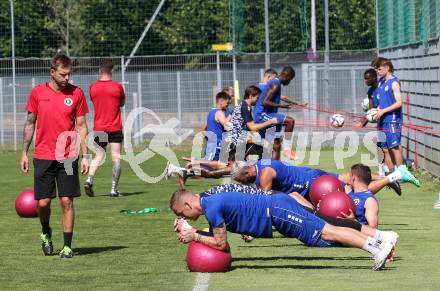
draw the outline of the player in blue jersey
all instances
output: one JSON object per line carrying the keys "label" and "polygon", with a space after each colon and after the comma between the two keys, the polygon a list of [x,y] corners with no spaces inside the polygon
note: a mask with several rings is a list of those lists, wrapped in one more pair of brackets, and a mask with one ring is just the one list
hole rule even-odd
{"label": "player in blue jersey", "polygon": [[[235,107],[231,117],[232,128],[223,139],[223,144],[225,150],[228,146],[229,153],[225,153],[229,156],[223,156],[225,152],[220,151],[220,159],[202,161],[186,157],[181,158],[188,162],[186,169],[170,164],[167,168],[167,177],[176,174],[179,176],[179,182],[181,187],[185,186],[186,178],[193,176],[200,176],[207,178],[219,178],[226,174],[230,174],[230,164],[236,160],[236,153],[238,160],[244,160],[250,155],[258,155],[261,159],[263,152],[263,147],[253,142],[249,137],[248,133],[252,131],[257,132],[262,129],[277,123],[276,117],[266,122],[257,124],[253,121],[252,114],[252,107],[257,101],[260,91],[258,87],[254,86],[250,86],[245,89],[244,99],[240,104]],[[196,172],[201,174],[196,175]]]}
{"label": "player in blue jersey", "polygon": [[[374,194],[368,189],[368,185],[371,180],[371,170],[366,166],[359,164],[352,166],[349,178],[352,182],[353,191],[349,193],[355,201],[356,205],[356,213],[348,213],[350,214],[341,213],[340,218],[329,217],[317,211],[313,207],[310,203],[300,196],[299,197],[293,193],[288,194],[304,207],[308,211],[323,219],[328,223],[337,226],[352,228],[359,231],[368,236],[383,240],[387,240],[395,245],[398,238],[394,232],[383,231],[377,230],[377,217],[378,211],[375,212],[373,202],[370,201],[370,196]],[[252,185],[237,184],[231,183],[211,187],[211,188],[198,194],[202,197],[219,194],[225,192],[239,192],[251,195],[271,195],[275,193],[274,191],[264,191]],[[242,235],[242,239],[247,242],[253,241],[253,237],[249,235]],[[394,252],[390,259],[392,260],[394,256]],[[385,184],[383,182],[382,188]]]}
{"label": "player in blue jersey", "polygon": [[[379,82],[376,71],[371,68],[364,71],[364,78],[365,84],[369,87],[367,92],[367,96],[369,100],[369,108],[377,108],[379,103],[378,94],[379,96]],[[388,175],[390,172],[389,168],[392,168],[392,161],[389,152],[387,148],[382,148],[380,142],[378,142],[378,146],[382,151],[384,156],[382,161],[378,164],[379,171],[379,175],[382,176]],[[391,188],[400,196],[402,192],[400,186],[397,181],[396,182],[390,183],[389,186]],[[365,117],[356,125],[360,128],[365,127],[368,121]],[[373,63],[374,66],[376,60]]]}
{"label": "player in blue jersey", "polygon": [[222,141],[222,137],[228,122],[230,121],[230,116],[226,116],[225,111],[229,105],[231,101],[230,97],[227,93],[223,92],[219,92],[216,96],[216,107],[210,110],[207,117],[206,134],[207,141],[205,147],[205,160],[217,160],[219,159]]}
{"label": "player in blue jersey", "polygon": [[385,137],[385,141],[381,141],[381,147],[388,149],[392,161],[393,167],[407,167],[403,163],[403,155],[401,143],[401,133],[403,121],[402,106],[402,100],[400,88],[400,80],[393,74],[394,68],[392,63],[389,59],[383,58],[378,58],[375,62],[375,67],[380,78],[378,89],[379,91],[378,97],[379,101],[377,114],[375,116],[378,121],[378,128]]}
{"label": "player in blue jersey", "polygon": [[[286,133],[283,146],[285,147],[284,152],[289,158],[295,159],[295,154],[292,152],[290,144],[290,138],[296,121],[291,117],[278,113],[278,108],[290,108],[293,106],[306,106],[307,102],[299,102],[290,100],[288,97],[281,94],[282,86],[287,86],[295,78],[295,72],[293,68],[289,66],[283,68],[281,72],[278,76],[271,79],[265,84],[260,87],[262,92],[255,108],[254,119],[256,123],[261,123],[273,118],[278,118],[278,123],[274,129],[269,129],[260,132],[261,136],[265,138],[270,142],[274,144],[274,148],[281,147],[281,141],[277,137],[277,133],[281,132],[283,124],[285,127],[284,129]],[[280,159],[280,150],[277,151],[273,151],[272,159]],[[281,104],[282,100],[285,104]]]}
{"label": "player in blue jersey", "polygon": [[[345,173],[341,174],[331,173],[318,169],[304,167],[300,167],[276,160],[261,160],[252,165],[237,163],[232,164],[231,174],[232,178],[240,183],[247,184],[255,183],[255,185],[265,191],[272,190],[288,193],[296,192],[303,197],[309,200],[308,193],[311,185],[316,178],[325,175],[333,175],[346,184],[350,184],[350,173]],[[409,182],[418,185],[418,180],[407,170],[403,168],[399,168],[385,178],[374,175],[374,181],[368,187],[375,192],[379,190],[376,184],[382,185],[384,180],[387,184],[396,181]]]}
{"label": "player in blue jersey", "polygon": [[341,213],[341,217],[355,219],[362,224],[367,225],[374,228],[378,228],[378,220],[379,206],[373,192],[368,188],[372,178],[371,175],[371,169],[367,166],[360,164],[356,164],[351,167],[350,176],[350,184],[353,190],[348,193],[355,203],[356,207],[356,213]]}
{"label": "player in blue jersey", "polygon": [[382,241],[365,235],[360,232],[350,228],[333,226],[304,209],[297,201],[284,193],[269,195],[253,195],[237,192],[225,192],[205,197],[200,196],[186,190],[179,190],[174,192],[170,200],[170,207],[177,216],[196,221],[201,215],[205,216],[212,230],[212,234],[198,230],[176,220],[175,225],[177,237],[181,242],[186,243],[197,241],[219,250],[228,251],[230,247],[227,238],[227,231],[242,234],[249,234],[255,237],[269,238],[273,236],[272,226],[284,236],[295,238],[309,246],[322,247],[341,245],[362,249],[370,253],[374,259],[373,271],[383,269],[387,258],[392,253],[393,245],[388,241]]}

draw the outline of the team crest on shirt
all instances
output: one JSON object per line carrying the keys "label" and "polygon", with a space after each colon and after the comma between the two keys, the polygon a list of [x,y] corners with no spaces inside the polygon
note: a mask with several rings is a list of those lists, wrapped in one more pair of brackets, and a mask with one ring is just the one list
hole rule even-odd
{"label": "team crest on shirt", "polygon": [[64,103],[66,106],[70,106],[73,105],[73,100],[69,97],[68,97],[64,99]]}
{"label": "team crest on shirt", "polygon": [[388,91],[389,87],[387,84],[387,87],[386,85],[384,90],[387,91]]}
{"label": "team crest on shirt", "polygon": [[356,199],[353,200],[356,206],[357,205],[360,203],[360,200],[356,198]]}

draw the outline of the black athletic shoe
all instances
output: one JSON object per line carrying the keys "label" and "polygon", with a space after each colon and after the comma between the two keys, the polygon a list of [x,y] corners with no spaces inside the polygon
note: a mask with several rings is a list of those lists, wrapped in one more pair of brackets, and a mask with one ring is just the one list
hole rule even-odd
{"label": "black athletic shoe", "polygon": [[42,249],[45,256],[49,256],[53,255],[53,245],[51,239],[48,234],[40,234],[41,244]]}
{"label": "black athletic shoe", "polygon": [[94,197],[93,184],[86,181],[84,185],[85,192],[87,196],[92,197]]}
{"label": "black athletic shoe", "polygon": [[395,182],[390,183],[389,182],[388,187],[395,191],[395,193],[399,196],[403,195],[402,194],[401,188],[399,182],[395,181]]}

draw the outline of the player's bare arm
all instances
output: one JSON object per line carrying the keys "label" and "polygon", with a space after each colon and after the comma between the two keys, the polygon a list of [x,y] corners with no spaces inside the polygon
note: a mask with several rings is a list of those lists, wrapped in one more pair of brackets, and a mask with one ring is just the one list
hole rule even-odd
{"label": "player's bare arm", "polygon": [[272,125],[277,124],[278,122],[277,118],[273,118],[269,120],[262,123],[256,123],[253,121],[249,121],[251,122],[246,123],[247,127],[252,131],[259,131],[262,129],[264,129],[271,126]]}
{"label": "player's bare arm", "polygon": [[22,152],[20,166],[21,164],[21,171],[25,173],[29,172],[29,163],[27,154],[30,146],[32,142],[33,136],[35,129],[35,125],[37,117],[37,115],[36,114],[32,112],[28,112],[23,131],[23,148]]}
{"label": "player's bare arm", "polygon": [[376,199],[372,198],[368,198],[365,203],[365,216],[368,222],[368,224],[370,227],[377,228],[378,226],[378,221],[379,207],[377,202]]}
{"label": "player's bare arm", "polygon": [[226,123],[230,121],[231,120],[231,116],[226,117],[223,111],[219,110],[218,110],[215,115],[215,119],[224,127],[226,127]]}
{"label": "player's bare arm", "polygon": [[80,145],[83,156],[81,160],[81,173],[83,174],[87,174],[89,169],[89,162],[87,154],[88,154],[87,141],[88,130],[85,116],[80,116],[76,118],[76,128],[80,136]]}
{"label": "player's bare arm", "polygon": [[227,241],[227,233],[226,228],[224,224],[216,228],[213,228],[212,232],[212,236],[205,232],[199,231],[193,228],[183,228],[177,229],[177,238],[183,243],[188,243],[192,241],[197,241],[202,243],[210,247],[224,251],[229,251],[230,247]]}
{"label": "player's bare arm", "polygon": [[297,192],[292,192],[288,195],[291,197],[297,201],[297,202],[306,207],[313,209],[315,207],[312,204],[301,195]]}
{"label": "player's bare arm", "polygon": [[402,107],[402,99],[401,95],[400,86],[398,82],[393,82],[392,87],[393,92],[395,99],[396,102],[390,106],[386,108],[382,109],[378,109],[376,116],[375,114],[376,119],[380,119],[385,113],[394,111]]}
{"label": "player's bare arm", "polygon": [[277,93],[281,90],[281,86],[278,84],[272,84],[270,88],[268,90],[265,97],[263,102],[263,106],[268,107],[274,107],[285,108],[289,108],[289,105],[287,105],[277,104],[277,103],[273,101]]}
{"label": "player's bare arm", "polygon": [[260,188],[264,191],[268,191],[272,189],[272,182],[275,177],[276,177],[276,173],[275,170],[269,167],[267,167],[263,169],[260,174]]}
{"label": "player's bare arm", "polygon": [[304,107],[308,105],[308,102],[304,101],[299,101],[291,100],[288,96],[282,95],[281,98],[281,100],[289,104],[290,105],[292,105]]}

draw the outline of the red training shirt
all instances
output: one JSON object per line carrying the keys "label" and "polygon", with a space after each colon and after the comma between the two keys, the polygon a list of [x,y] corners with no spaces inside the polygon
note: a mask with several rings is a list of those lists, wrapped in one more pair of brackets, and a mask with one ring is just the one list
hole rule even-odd
{"label": "red training shirt", "polygon": [[86,101],[83,91],[78,87],[68,83],[66,88],[61,91],[56,91],[49,86],[49,83],[37,85],[31,90],[26,107],[27,112],[31,112],[36,114],[36,136],[34,158],[48,160],[61,160],[78,156],[78,143],[76,127],[76,117],[85,116],[88,111],[88,107]]}
{"label": "red training shirt", "polygon": [[95,112],[94,119],[94,131],[102,131],[107,132],[122,131],[122,123],[120,106],[122,101],[125,97],[125,93],[121,84],[111,80],[102,81],[98,80],[90,85],[90,98],[93,103]]}

